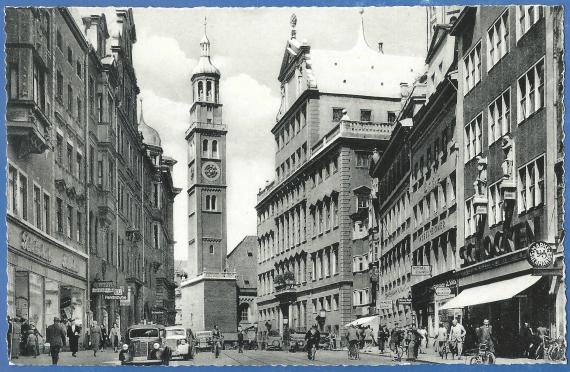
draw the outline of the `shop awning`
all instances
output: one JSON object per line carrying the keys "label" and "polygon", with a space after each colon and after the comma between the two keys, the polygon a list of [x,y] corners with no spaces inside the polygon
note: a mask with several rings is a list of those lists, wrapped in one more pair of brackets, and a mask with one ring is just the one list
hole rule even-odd
{"label": "shop awning", "polygon": [[525,275],[510,279],[470,288],[464,290],[438,309],[441,310],[451,309],[494,302],[509,299],[515,296],[536,283],[541,277],[539,276]]}
{"label": "shop awning", "polygon": [[353,325],[356,326],[364,326],[369,325],[372,327],[379,324],[380,320],[380,316],[378,315],[374,315],[376,316],[372,316],[360,318],[353,321],[345,325],[345,327],[349,327]]}

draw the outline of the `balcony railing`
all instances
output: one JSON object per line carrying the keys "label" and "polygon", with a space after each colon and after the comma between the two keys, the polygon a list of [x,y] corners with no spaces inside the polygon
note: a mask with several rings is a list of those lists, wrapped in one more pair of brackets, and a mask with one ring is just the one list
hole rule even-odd
{"label": "balcony railing", "polygon": [[319,141],[312,147],[312,152],[315,153],[338,137],[351,138],[373,139],[384,140],[389,140],[395,123],[370,122],[364,121],[344,120],[341,121]]}
{"label": "balcony railing", "polygon": [[203,129],[221,131],[227,131],[227,127],[225,124],[221,123],[216,124],[218,123],[209,122],[211,123],[205,122],[194,122],[192,123],[191,123],[189,128],[186,132],[186,136],[191,132],[196,129]]}

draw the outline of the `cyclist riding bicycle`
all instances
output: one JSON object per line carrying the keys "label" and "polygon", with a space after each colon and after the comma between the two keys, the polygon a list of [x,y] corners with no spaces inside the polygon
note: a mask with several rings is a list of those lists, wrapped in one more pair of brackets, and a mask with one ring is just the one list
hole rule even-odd
{"label": "cyclist riding bicycle", "polygon": [[358,331],[354,325],[351,325],[348,330],[347,334],[347,338],[349,346],[349,359],[354,359],[357,357],[358,351],[358,344],[360,340],[360,336]]}
{"label": "cyclist riding bicycle", "polygon": [[315,354],[319,344],[320,340],[320,334],[316,326],[314,324],[306,334],[305,337],[306,342],[306,346],[309,360],[314,360]]}
{"label": "cyclist riding bicycle", "polygon": [[212,331],[213,350],[215,354],[215,357],[218,358],[220,352],[221,346],[222,348],[221,342],[223,342],[223,336],[217,325],[215,325],[213,330]]}

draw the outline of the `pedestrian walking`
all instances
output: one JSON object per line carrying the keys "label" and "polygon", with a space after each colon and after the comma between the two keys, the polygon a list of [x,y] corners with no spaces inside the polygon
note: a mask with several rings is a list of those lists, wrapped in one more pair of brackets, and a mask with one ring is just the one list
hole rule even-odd
{"label": "pedestrian walking", "polygon": [[243,353],[243,348],[244,336],[243,331],[241,326],[238,326],[237,338],[238,340],[238,353]]}
{"label": "pedestrian walking", "polygon": [[520,349],[521,347],[520,353],[522,357],[524,357],[528,358],[530,354],[530,349],[532,344],[533,332],[529,325],[529,323],[525,322],[524,322],[522,327],[521,328],[519,333],[520,341]]}
{"label": "pedestrian walking", "polygon": [[356,354],[357,354],[359,340],[360,336],[359,332],[354,325],[350,325],[346,336],[348,343],[349,357],[351,357],[351,353]]}
{"label": "pedestrian walking", "polygon": [[55,317],[52,325],[48,326],[46,330],[46,341],[50,346],[50,353],[52,360],[52,365],[57,365],[59,358],[59,353],[62,347],[66,346],[66,335],[65,331],[61,327],[59,318]]}
{"label": "pedestrian walking", "polygon": [[105,325],[103,324],[102,323],[100,327],[101,329],[101,335],[100,344],[99,346],[101,351],[103,351],[106,347],[108,344],[108,333]]}
{"label": "pedestrian walking", "polygon": [[8,328],[7,336],[8,356],[8,360],[11,360],[12,350],[13,329],[13,324],[12,320],[10,316],[7,316]]}
{"label": "pedestrian walking", "polygon": [[116,354],[118,351],[121,340],[120,328],[118,327],[117,323],[114,323],[109,333],[110,342],[111,342],[113,349],[113,350]]}
{"label": "pedestrian walking", "polygon": [[447,343],[448,338],[448,334],[447,329],[441,321],[435,338],[436,351],[443,357],[443,353],[445,346],[446,341]]}
{"label": "pedestrian walking", "polygon": [[464,327],[459,323],[458,323],[457,319],[453,319],[451,329],[450,327],[449,340],[453,348],[452,353],[457,355],[460,360],[462,356],[462,354],[464,341],[466,332]]}
{"label": "pedestrian walking", "polygon": [[385,344],[389,337],[389,332],[386,326],[382,327],[382,325],[379,329],[377,339],[379,349],[379,353],[383,354],[385,350]]}
{"label": "pedestrian walking", "polygon": [[491,352],[495,353],[495,336],[493,333],[492,327],[488,319],[484,319],[483,325],[477,329],[477,337],[479,344],[485,343],[488,347]]}
{"label": "pedestrian walking", "polygon": [[331,350],[336,350],[336,341],[337,335],[335,330],[333,329],[331,329],[331,331],[329,335],[330,346]]}
{"label": "pedestrian walking", "polygon": [[27,337],[29,329],[30,329],[28,320],[23,318],[22,319],[21,332],[19,340],[21,354],[26,355],[28,350],[27,343]]}
{"label": "pedestrian walking", "polygon": [[428,341],[428,333],[425,327],[421,327],[416,331],[420,334],[421,338],[419,343],[418,352],[421,353],[425,353],[427,349]]}
{"label": "pedestrian walking", "polygon": [[94,356],[96,356],[101,344],[102,334],[102,330],[100,326],[98,325],[97,321],[93,321],[90,329],[91,345],[93,350]]}
{"label": "pedestrian walking", "polygon": [[364,340],[366,351],[370,352],[374,342],[373,332],[369,325],[365,328],[364,329]]}
{"label": "pedestrian walking", "polygon": [[421,336],[415,326],[412,326],[408,328],[406,336],[407,350],[407,361],[414,361],[417,359],[419,346],[421,338]]}
{"label": "pedestrian walking", "polygon": [[71,351],[73,357],[77,356],[79,339],[81,332],[81,326],[77,325],[75,319],[71,319],[70,323],[67,327],[67,336],[69,340],[70,351]]}
{"label": "pedestrian walking", "polygon": [[35,325],[35,323],[30,323],[30,327],[28,331],[27,340],[27,349],[28,347],[27,354],[29,355],[33,355],[35,359],[40,353],[39,348],[39,343],[41,338],[43,338],[43,337],[38,330]]}
{"label": "pedestrian walking", "polygon": [[390,336],[390,347],[393,353],[393,360],[397,361],[401,361],[402,351],[402,344],[405,340],[405,330],[400,328],[398,323],[396,323],[394,328]]}

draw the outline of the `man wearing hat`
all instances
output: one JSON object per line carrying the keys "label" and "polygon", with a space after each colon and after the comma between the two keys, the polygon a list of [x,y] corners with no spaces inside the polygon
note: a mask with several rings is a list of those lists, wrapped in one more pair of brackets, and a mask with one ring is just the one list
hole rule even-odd
{"label": "man wearing hat", "polygon": [[69,343],[71,352],[73,357],[76,357],[76,353],[78,352],[78,343],[81,331],[81,327],[75,323],[75,319],[71,319],[70,325],[67,328],[67,336],[69,339]]}
{"label": "man wearing hat", "polygon": [[50,346],[50,354],[52,358],[52,364],[57,365],[59,358],[59,353],[61,348],[66,345],[66,333],[59,324],[60,322],[59,318],[55,317],[52,325],[48,326],[46,330],[46,341]]}

